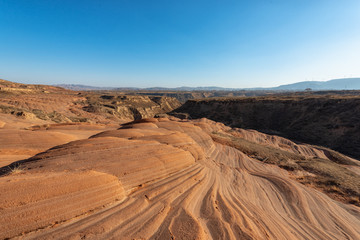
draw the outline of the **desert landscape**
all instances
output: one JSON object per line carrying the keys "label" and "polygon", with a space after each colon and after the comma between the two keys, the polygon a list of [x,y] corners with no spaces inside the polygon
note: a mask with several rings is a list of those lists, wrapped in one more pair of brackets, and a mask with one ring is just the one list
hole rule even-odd
{"label": "desert landscape", "polygon": [[360,13],[360,1],[217,1],[185,0],[180,1],[148,0],[126,1],[64,0],[0,0],[0,240],[89,240],[360,240]]}
{"label": "desert landscape", "polygon": [[[7,239],[344,239],[360,239],[360,161],[322,146],[299,143],[274,135],[229,126],[205,118],[193,119],[180,119],[170,115],[191,108],[184,116],[193,116],[194,111],[207,117],[209,111],[220,114],[218,105],[239,100],[224,99],[200,100],[201,109],[195,111],[192,100],[179,108],[178,100],[168,97],[156,97],[125,95],[119,92],[79,92],[43,85],[28,85],[2,81],[1,91],[0,167],[0,239]],[[276,98],[269,96],[254,100],[276,104],[284,104],[283,96]],[[310,95],[305,101],[324,101],[324,95],[319,100]],[[346,98],[357,102],[356,95]]]}

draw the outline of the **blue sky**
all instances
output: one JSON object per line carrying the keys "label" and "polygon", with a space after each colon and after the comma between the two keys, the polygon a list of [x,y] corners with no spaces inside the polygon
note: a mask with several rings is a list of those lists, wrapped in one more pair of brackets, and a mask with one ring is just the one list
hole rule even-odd
{"label": "blue sky", "polygon": [[157,1],[123,0],[0,0],[0,78],[18,82],[48,84],[72,83],[99,86],[134,87],[145,87],[160,86],[167,87],[190,86],[255,87],[265,87],[309,80],[323,81],[335,78],[350,77],[360,77],[360,0],[256,0],[238,1],[187,0],[177,1],[167,0]]}

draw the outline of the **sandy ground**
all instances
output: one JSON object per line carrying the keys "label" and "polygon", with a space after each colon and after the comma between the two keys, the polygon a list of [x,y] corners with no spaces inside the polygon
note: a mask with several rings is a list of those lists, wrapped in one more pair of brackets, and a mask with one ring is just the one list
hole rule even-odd
{"label": "sandy ground", "polygon": [[[22,162],[17,172],[3,172],[0,178],[0,238],[43,239],[302,239],[360,239],[360,208],[334,201],[322,193],[307,187],[291,179],[286,171],[275,166],[263,163],[250,158],[238,150],[213,142],[208,133],[223,127],[209,121],[182,122],[165,119],[150,119],[138,123],[128,124],[117,130],[104,131],[88,139],[76,140],[48,150]],[[248,133],[247,137],[293,151],[297,151],[309,155],[320,155],[319,150],[291,145],[286,146],[286,141],[266,138]],[[59,132],[55,128],[42,131],[67,135],[66,128]]]}

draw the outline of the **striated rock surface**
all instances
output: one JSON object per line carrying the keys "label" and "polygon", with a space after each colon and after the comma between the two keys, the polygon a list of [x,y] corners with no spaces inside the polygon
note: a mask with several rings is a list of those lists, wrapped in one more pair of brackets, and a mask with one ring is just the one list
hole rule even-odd
{"label": "striated rock surface", "polygon": [[[288,171],[259,160],[249,154],[246,150],[224,144],[217,139],[234,138],[246,141],[280,151],[301,156],[303,160],[317,158],[331,161],[323,150],[307,145],[298,145],[285,139],[249,131],[229,128],[222,124],[203,119],[195,121],[181,121],[174,119],[159,118],[139,121],[123,125],[120,129],[106,131],[97,134],[88,139],[75,141],[55,147],[19,163],[18,173],[2,167],[0,181],[0,238],[53,239],[256,239],[360,239],[360,208],[334,200],[322,192],[299,183]],[[356,165],[356,161],[347,160]]]}

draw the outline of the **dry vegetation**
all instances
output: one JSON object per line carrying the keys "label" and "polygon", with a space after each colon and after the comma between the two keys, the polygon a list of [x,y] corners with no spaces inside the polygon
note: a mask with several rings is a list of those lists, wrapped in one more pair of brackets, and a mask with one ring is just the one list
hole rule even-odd
{"label": "dry vegetation", "polygon": [[24,172],[25,169],[22,167],[20,163],[15,163],[10,165],[9,164],[7,174],[11,174],[11,175],[15,174],[19,174]]}

